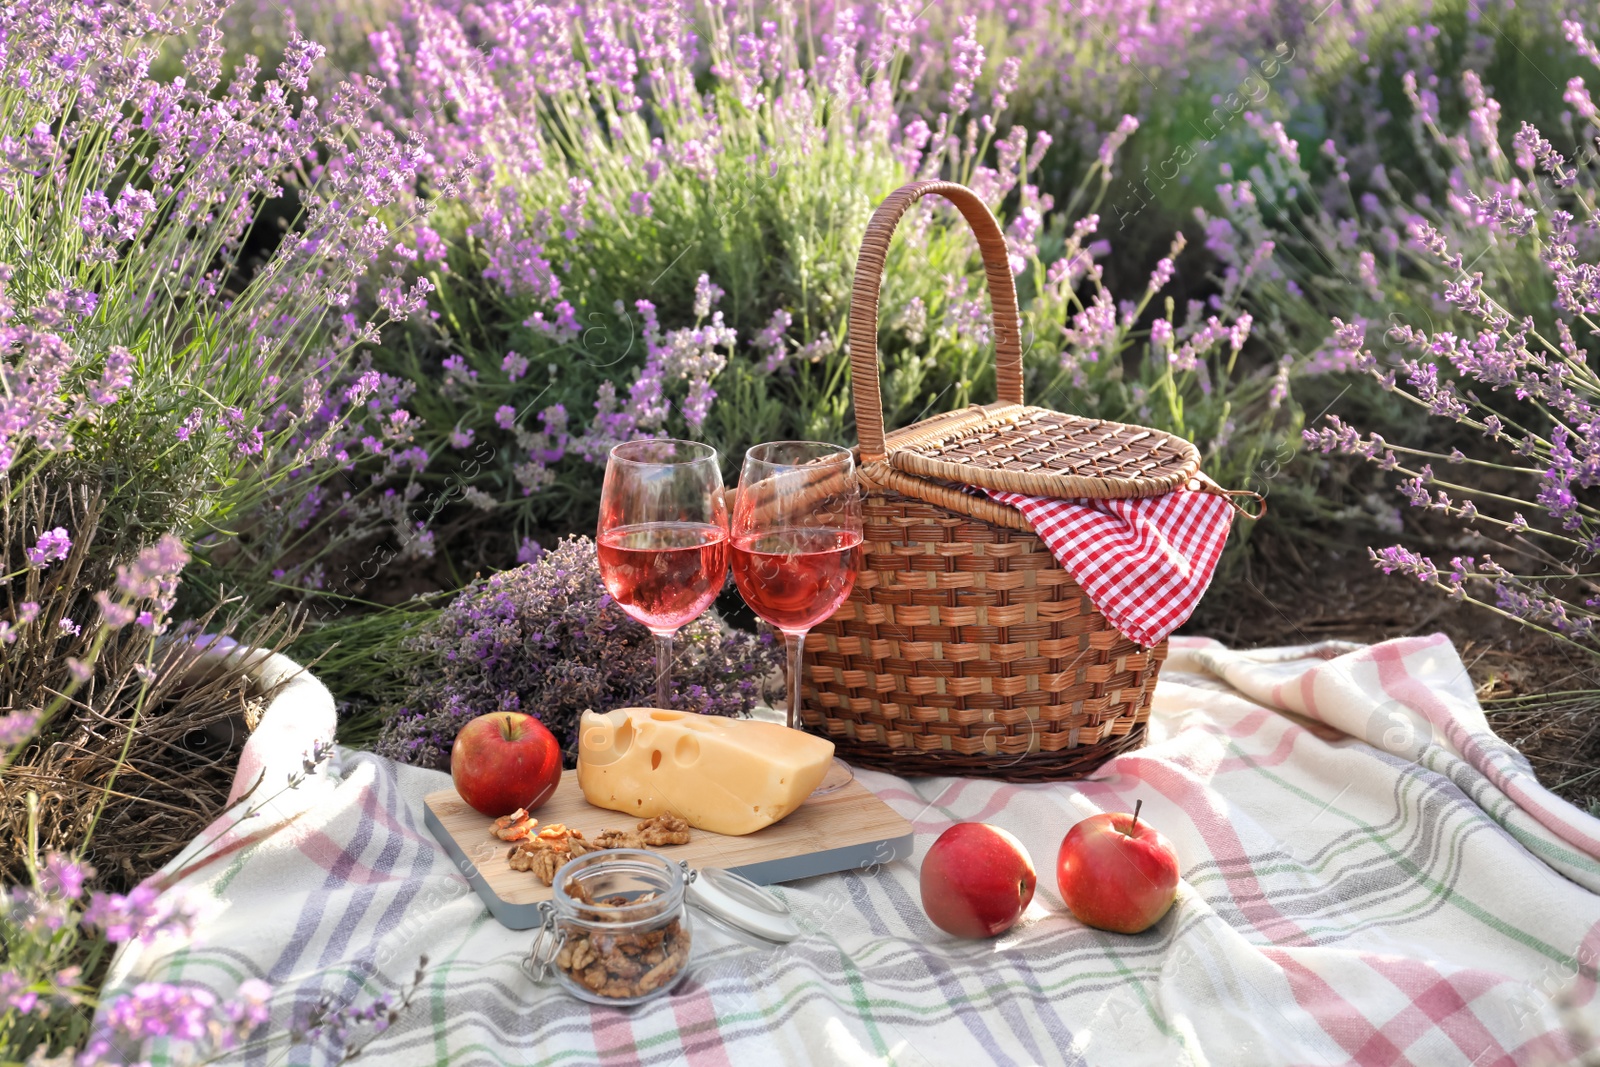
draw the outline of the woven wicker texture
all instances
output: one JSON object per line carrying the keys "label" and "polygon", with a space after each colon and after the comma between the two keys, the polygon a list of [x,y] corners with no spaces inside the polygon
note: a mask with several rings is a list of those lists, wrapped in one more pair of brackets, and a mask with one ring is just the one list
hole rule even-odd
{"label": "woven wicker texture", "polygon": [[[1022,405],[1022,354],[1015,291],[1001,231],[985,204],[963,185],[922,180],[891,193],[867,225],[853,283],[849,335],[864,503],[862,565],[850,600],[807,636],[803,724],[835,741],[842,758],[901,774],[957,774],[1025,781],[1066,779],[1090,774],[1109,756],[1142,745],[1153,687],[1167,646],[1143,649],[1109,624],[1019,512],[964,488],[972,485],[1046,495],[1116,497],[1152,495],[1180,486],[1198,473],[1198,456],[1187,442],[1153,430],[1068,416]],[[949,198],[974,229],[988,281],[994,318],[998,403],[945,413],[884,436],[876,341],[879,289],[893,229],[908,208],[929,192]]]}
{"label": "woven wicker texture", "polygon": [[836,614],[810,631],[806,647],[808,689],[802,716],[808,727],[836,741],[845,758],[906,774],[957,773],[1030,779],[1086,774],[1115,751],[1138,744],[1149,714],[1150,695],[1167,647],[1143,649],[1114,630],[1035,534],[987,523],[865,480],[863,565],[851,597]]}
{"label": "woven wicker texture", "polygon": [[1019,405],[985,409],[987,420],[952,432],[918,425],[889,436],[889,463],[901,470],[923,477],[960,480],[973,485],[1040,496],[1114,498],[1155,496],[1182,487],[1198,474],[1199,453],[1192,443],[1161,431],[1109,421],[1089,420],[1044,409]]}
{"label": "woven wicker texture", "polygon": [[[1193,444],[1163,431],[1077,417],[1023,405],[1022,351],[1016,295],[1002,231],[984,203],[963,185],[927,179],[907,185],[890,194],[875,212],[864,235],[854,277],[849,322],[852,385],[862,462],[871,463],[886,458],[897,468],[922,476],[1041,496],[1120,498],[1158,495],[1183,485],[1199,470],[1199,455]],[[940,415],[885,436],[877,350],[879,292],[890,242],[900,217],[917,201],[932,192],[952,201],[973,229],[984,264],[992,305],[998,403]]]}
{"label": "woven wicker texture", "polygon": [[1089,776],[1105,762],[1117,754],[1142,748],[1146,738],[1145,726],[1141,724],[1127,734],[1098,744],[1053,752],[1038,752],[1023,758],[998,758],[985,754],[966,756],[953,752],[921,752],[911,756],[877,745],[865,745],[835,738],[835,756],[854,766],[884,771],[906,777],[933,776],[981,777],[1021,783],[1063,781]]}

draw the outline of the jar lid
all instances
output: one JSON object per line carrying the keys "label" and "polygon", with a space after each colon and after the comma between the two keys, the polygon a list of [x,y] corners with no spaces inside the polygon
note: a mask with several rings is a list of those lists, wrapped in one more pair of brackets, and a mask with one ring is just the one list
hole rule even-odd
{"label": "jar lid", "polygon": [[797,938],[801,932],[787,905],[774,894],[740,875],[721,868],[701,868],[692,873],[687,890],[688,901],[719,925],[736,934],[746,934],[772,945],[785,944]]}

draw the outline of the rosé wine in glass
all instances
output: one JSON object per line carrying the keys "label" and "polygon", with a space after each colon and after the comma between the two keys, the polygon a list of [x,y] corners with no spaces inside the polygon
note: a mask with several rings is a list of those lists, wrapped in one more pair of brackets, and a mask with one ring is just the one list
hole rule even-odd
{"label": "ros\u00e9 wine in glass", "polygon": [[598,558],[601,575],[608,592],[630,615],[654,631],[672,632],[702,614],[722,590],[727,575],[726,530],[714,524],[664,522],[617,527],[603,532],[598,541]]}
{"label": "ros\u00e9 wine in glass", "polygon": [[861,543],[860,531],[833,529],[789,529],[741,536],[732,542],[730,555],[734,579],[748,605],[759,616],[781,630],[807,631],[831,616],[848,597],[853,588],[858,567],[854,556]]}
{"label": "ros\u00e9 wine in glass", "polygon": [[[758,445],[748,450],[742,469],[740,486],[730,522],[730,558],[735,582],[750,609],[784,634],[787,651],[788,726],[800,727],[803,692],[803,647],[807,630],[837,612],[854,587],[863,537],[861,505],[852,452],[826,443],[789,441]],[[838,760],[813,795],[829,793],[847,784],[854,777],[848,766]]]}
{"label": "ros\u00e9 wine in glass", "polygon": [[727,513],[717,452],[704,443],[650,438],[619,444],[610,451],[602,488],[596,552],[603,583],[621,609],[652,631],[656,638],[656,706],[670,708],[673,635],[709,607],[724,586],[727,575]]}

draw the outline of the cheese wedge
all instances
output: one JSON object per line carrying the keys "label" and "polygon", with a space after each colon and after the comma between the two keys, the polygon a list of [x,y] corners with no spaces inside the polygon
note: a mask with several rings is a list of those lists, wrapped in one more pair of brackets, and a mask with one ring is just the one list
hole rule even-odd
{"label": "cheese wedge", "polygon": [[825,776],[835,747],[830,741],[774,723],[647,708],[623,708],[608,713],[584,712],[579,727],[578,781],[586,799],[593,805],[645,818],[671,811],[699,829],[727,835],[747,835],[782,819],[805,800]]}

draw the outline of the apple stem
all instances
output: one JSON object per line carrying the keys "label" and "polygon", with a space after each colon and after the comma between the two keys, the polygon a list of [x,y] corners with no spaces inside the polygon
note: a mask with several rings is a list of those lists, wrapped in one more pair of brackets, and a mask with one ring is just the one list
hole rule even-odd
{"label": "apple stem", "polygon": [[1142,799],[1136,800],[1136,805],[1131,824],[1129,834],[1131,836],[1133,831],[1137,829],[1138,818],[1142,805]]}

